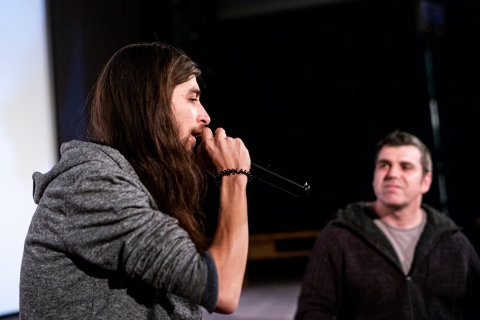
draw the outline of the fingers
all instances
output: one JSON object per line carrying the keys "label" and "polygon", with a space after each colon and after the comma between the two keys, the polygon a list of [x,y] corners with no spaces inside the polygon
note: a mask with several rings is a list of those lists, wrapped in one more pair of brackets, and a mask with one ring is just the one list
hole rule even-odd
{"label": "fingers", "polygon": [[211,139],[213,136],[212,130],[208,127],[205,127],[202,132],[201,134],[201,138],[203,142],[204,141],[208,139]]}
{"label": "fingers", "polygon": [[225,130],[222,128],[217,128],[215,131],[215,137],[220,138],[226,138],[227,136]]}
{"label": "fingers", "polygon": [[215,174],[216,169],[212,161],[211,157],[206,149],[208,144],[206,143],[211,144],[214,138],[212,130],[208,127],[206,127],[202,130],[201,137],[201,142],[198,148],[197,153],[197,159],[199,163],[203,168],[204,170],[212,175],[216,175]]}
{"label": "fingers", "polygon": [[[212,130],[208,127],[205,127],[202,132],[201,135],[201,136],[202,141],[204,141],[214,138]],[[228,138],[227,137],[225,130],[222,128],[217,128],[215,131],[215,138],[222,139]]]}
{"label": "fingers", "polygon": [[216,128],[214,137],[211,128],[204,128],[202,132],[202,142],[199,147],[198,152],[200,158],[206,170],[214,175],[219,172],[226,169],[239,168],[249,170],[250,168],[250,158],[247,150],[241,139],[237,138],[228,137],[224,129],[222,128]]}

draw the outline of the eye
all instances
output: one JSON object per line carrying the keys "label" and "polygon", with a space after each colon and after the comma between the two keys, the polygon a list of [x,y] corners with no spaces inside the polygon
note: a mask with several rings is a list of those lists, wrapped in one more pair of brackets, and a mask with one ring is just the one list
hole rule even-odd
{"label": "eye", "polygon": [[377,168],[382,169],[388,166],[388,164],[383,162],[382,163],[378,163],[377,166]]}

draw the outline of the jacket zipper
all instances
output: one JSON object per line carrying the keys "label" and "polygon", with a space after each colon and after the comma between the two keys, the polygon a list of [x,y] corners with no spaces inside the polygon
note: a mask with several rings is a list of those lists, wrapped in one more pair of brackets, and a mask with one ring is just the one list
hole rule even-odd
{"label": "jacket zipper", "polygon": [[413,306],[412,301],[411,291],[412,281],[411,276],[407,276],[406,278],[407,284],[407,292],[408,300],[410,315],[410,319],[413,320],[415,319],[414,314]]}

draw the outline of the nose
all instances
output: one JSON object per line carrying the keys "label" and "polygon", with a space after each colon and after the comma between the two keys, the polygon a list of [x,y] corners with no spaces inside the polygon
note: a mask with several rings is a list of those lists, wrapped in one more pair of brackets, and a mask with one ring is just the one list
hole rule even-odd
{"label": "nose", "polygon": [[393,166],[390,166],[388,171],[387,174],[387,178],[394,178],[398,177],[399,171],[400,170],[398,166],[394,165],[391,165]]}
{"label": "nose", "polygon": [[208,126],[211,120],[208,114],[204,108],[203,105],[200,104],[197,117],[197,122],[206,125],[204,126]]}

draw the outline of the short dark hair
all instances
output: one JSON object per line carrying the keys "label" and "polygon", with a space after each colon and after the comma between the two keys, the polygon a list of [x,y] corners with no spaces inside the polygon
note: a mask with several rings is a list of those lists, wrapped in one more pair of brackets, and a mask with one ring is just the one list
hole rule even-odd
{"label": "short dark hair", "polygon": [[375,162],[377,161],[378,155],[383,146],[393,146],[391,147],[399,146],[414,146],[418,148],[421,153],[421,162],[424,176],[427,172],[432,172],[432,165],[431,154],[427,146],[417,137],[409,133],[402,131],[397,130],[386,135],[382,140],[378,142],[376,149]]}

